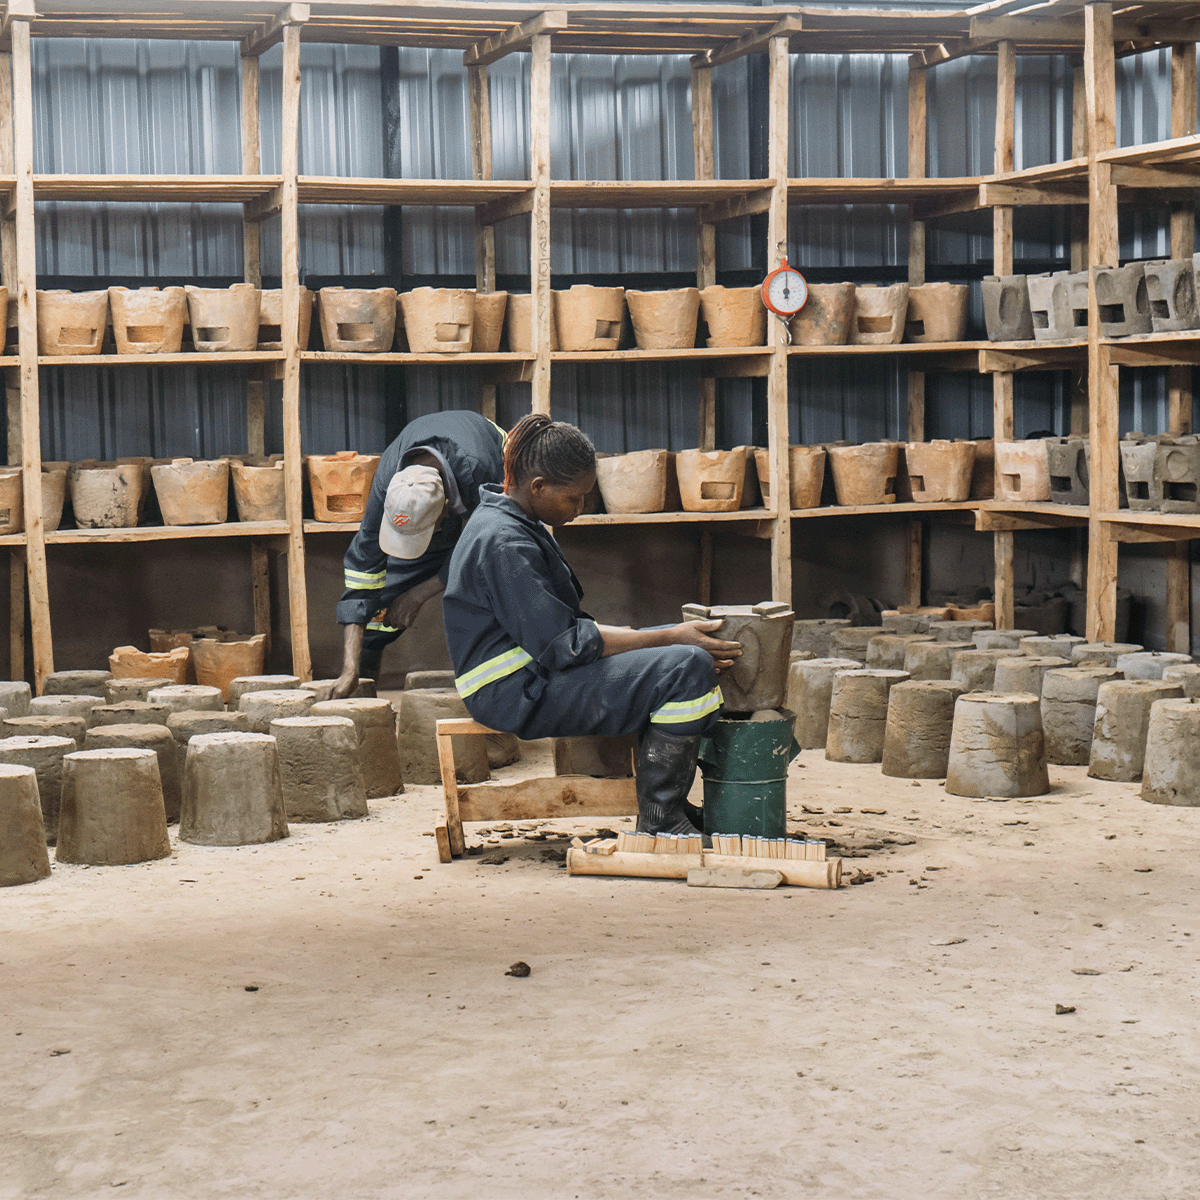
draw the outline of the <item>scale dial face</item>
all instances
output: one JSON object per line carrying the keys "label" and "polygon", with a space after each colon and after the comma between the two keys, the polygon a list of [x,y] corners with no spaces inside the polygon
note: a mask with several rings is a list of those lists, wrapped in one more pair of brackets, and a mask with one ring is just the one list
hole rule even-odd
{"label": "scale dial face", "polygon": [[804,278],[797,270],[786,264],[767,275],[762,288],[764,305],[778,315],[790,317],[800,310],[808,299],[808,286]]}

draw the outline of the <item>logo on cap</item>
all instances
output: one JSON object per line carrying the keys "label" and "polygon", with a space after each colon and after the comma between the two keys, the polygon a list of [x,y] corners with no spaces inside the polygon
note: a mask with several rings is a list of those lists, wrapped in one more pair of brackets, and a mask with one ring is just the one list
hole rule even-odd
{"label": "logo on cap", "polygon": [[392,524],[396,527],[401,527],[408,524],[412,518],[408,514],[398,513],[392,518]]}

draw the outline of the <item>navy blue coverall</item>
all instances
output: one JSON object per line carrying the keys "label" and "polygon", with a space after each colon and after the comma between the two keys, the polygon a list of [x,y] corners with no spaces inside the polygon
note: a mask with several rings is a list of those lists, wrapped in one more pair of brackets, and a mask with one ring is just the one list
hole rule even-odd
{"label": "navy blue coverall", "polygon": [[707,732],[719,715],[721,696],[712,655],[695,646],[674,646],[634,650],[602,658],[603,640],[595,621],[581,610],[582,589],[550,533],[494,485],[481,488],[479,505],[453,552],[443,605],[447,642],[455,668],[457,689],[473,718],[494,729],[514,733],[523,739],[589,735],[616,736],[639,732],[651,721],[681,736]]}
{"label": "navy blue coverall", "polygon": [[[412,420],[381,456],[359,529],[344,556],[344,591],[335,613],[341,625],[365,625],[361,668],[363,674],[375,675],[383,648],[399,637],[402,631],[373,619],[398,596],[438,574],[445,583],[450,556],[462,530],[465,519],[478,505],[480,485],[503,481],[504,431],[481,415],[467,411],[447,411]],[[396,472],[409,464],[415,452],[430,451],[438,459],[449,504],[440,528],[435,532],[426,553],[413,561],[389,557],[379,548],[378,535],[387,488]]]}

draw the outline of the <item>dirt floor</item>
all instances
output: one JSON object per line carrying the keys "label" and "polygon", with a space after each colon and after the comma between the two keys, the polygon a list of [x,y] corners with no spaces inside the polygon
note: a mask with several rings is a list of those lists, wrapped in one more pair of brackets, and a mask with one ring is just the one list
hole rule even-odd
{"label": "dirt floor", "polygon": [[[1200,988],[1200,811],[1143,805],[1136,786],[1088,781],[1082,768],[1052,769],[1053,794],[1032,801],[971,801],[807,752],[793,765],[789,793],[794,827],[838,841],[871,881],[837,890],[720,891],[670,882],[566,877],[563,839],[545,830],[595,830],[596,821],[497,835],[482,855],[439,866],[432,836],[441,796],[428,785],[376,804],[366,821],[299,826],[281,843],[228,850],[177,844],[169,860],[121,868],[56,866],[51,879],[0,894],[0,1198],[188,1200],[213,1197],[515,1200],[722,1196],[1150,1200],[1200,1194],[1200,1045],[1196,1017]],[[505,974],[517,959],[533,968],[527,979]]]}

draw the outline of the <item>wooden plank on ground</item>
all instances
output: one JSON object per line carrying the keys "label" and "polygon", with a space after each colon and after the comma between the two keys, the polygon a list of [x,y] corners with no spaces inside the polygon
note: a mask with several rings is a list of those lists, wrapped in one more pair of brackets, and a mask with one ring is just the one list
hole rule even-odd
{"label": "wooden plank on ground", "polygon": [[572,818],[578,816],[612,817],[637,814],[636,784],[634,779],[601,779],[588,776],[557,776],[523,780],[510,783],[488,783],[457,786],[460,819],[465,822],[532,819]]}

